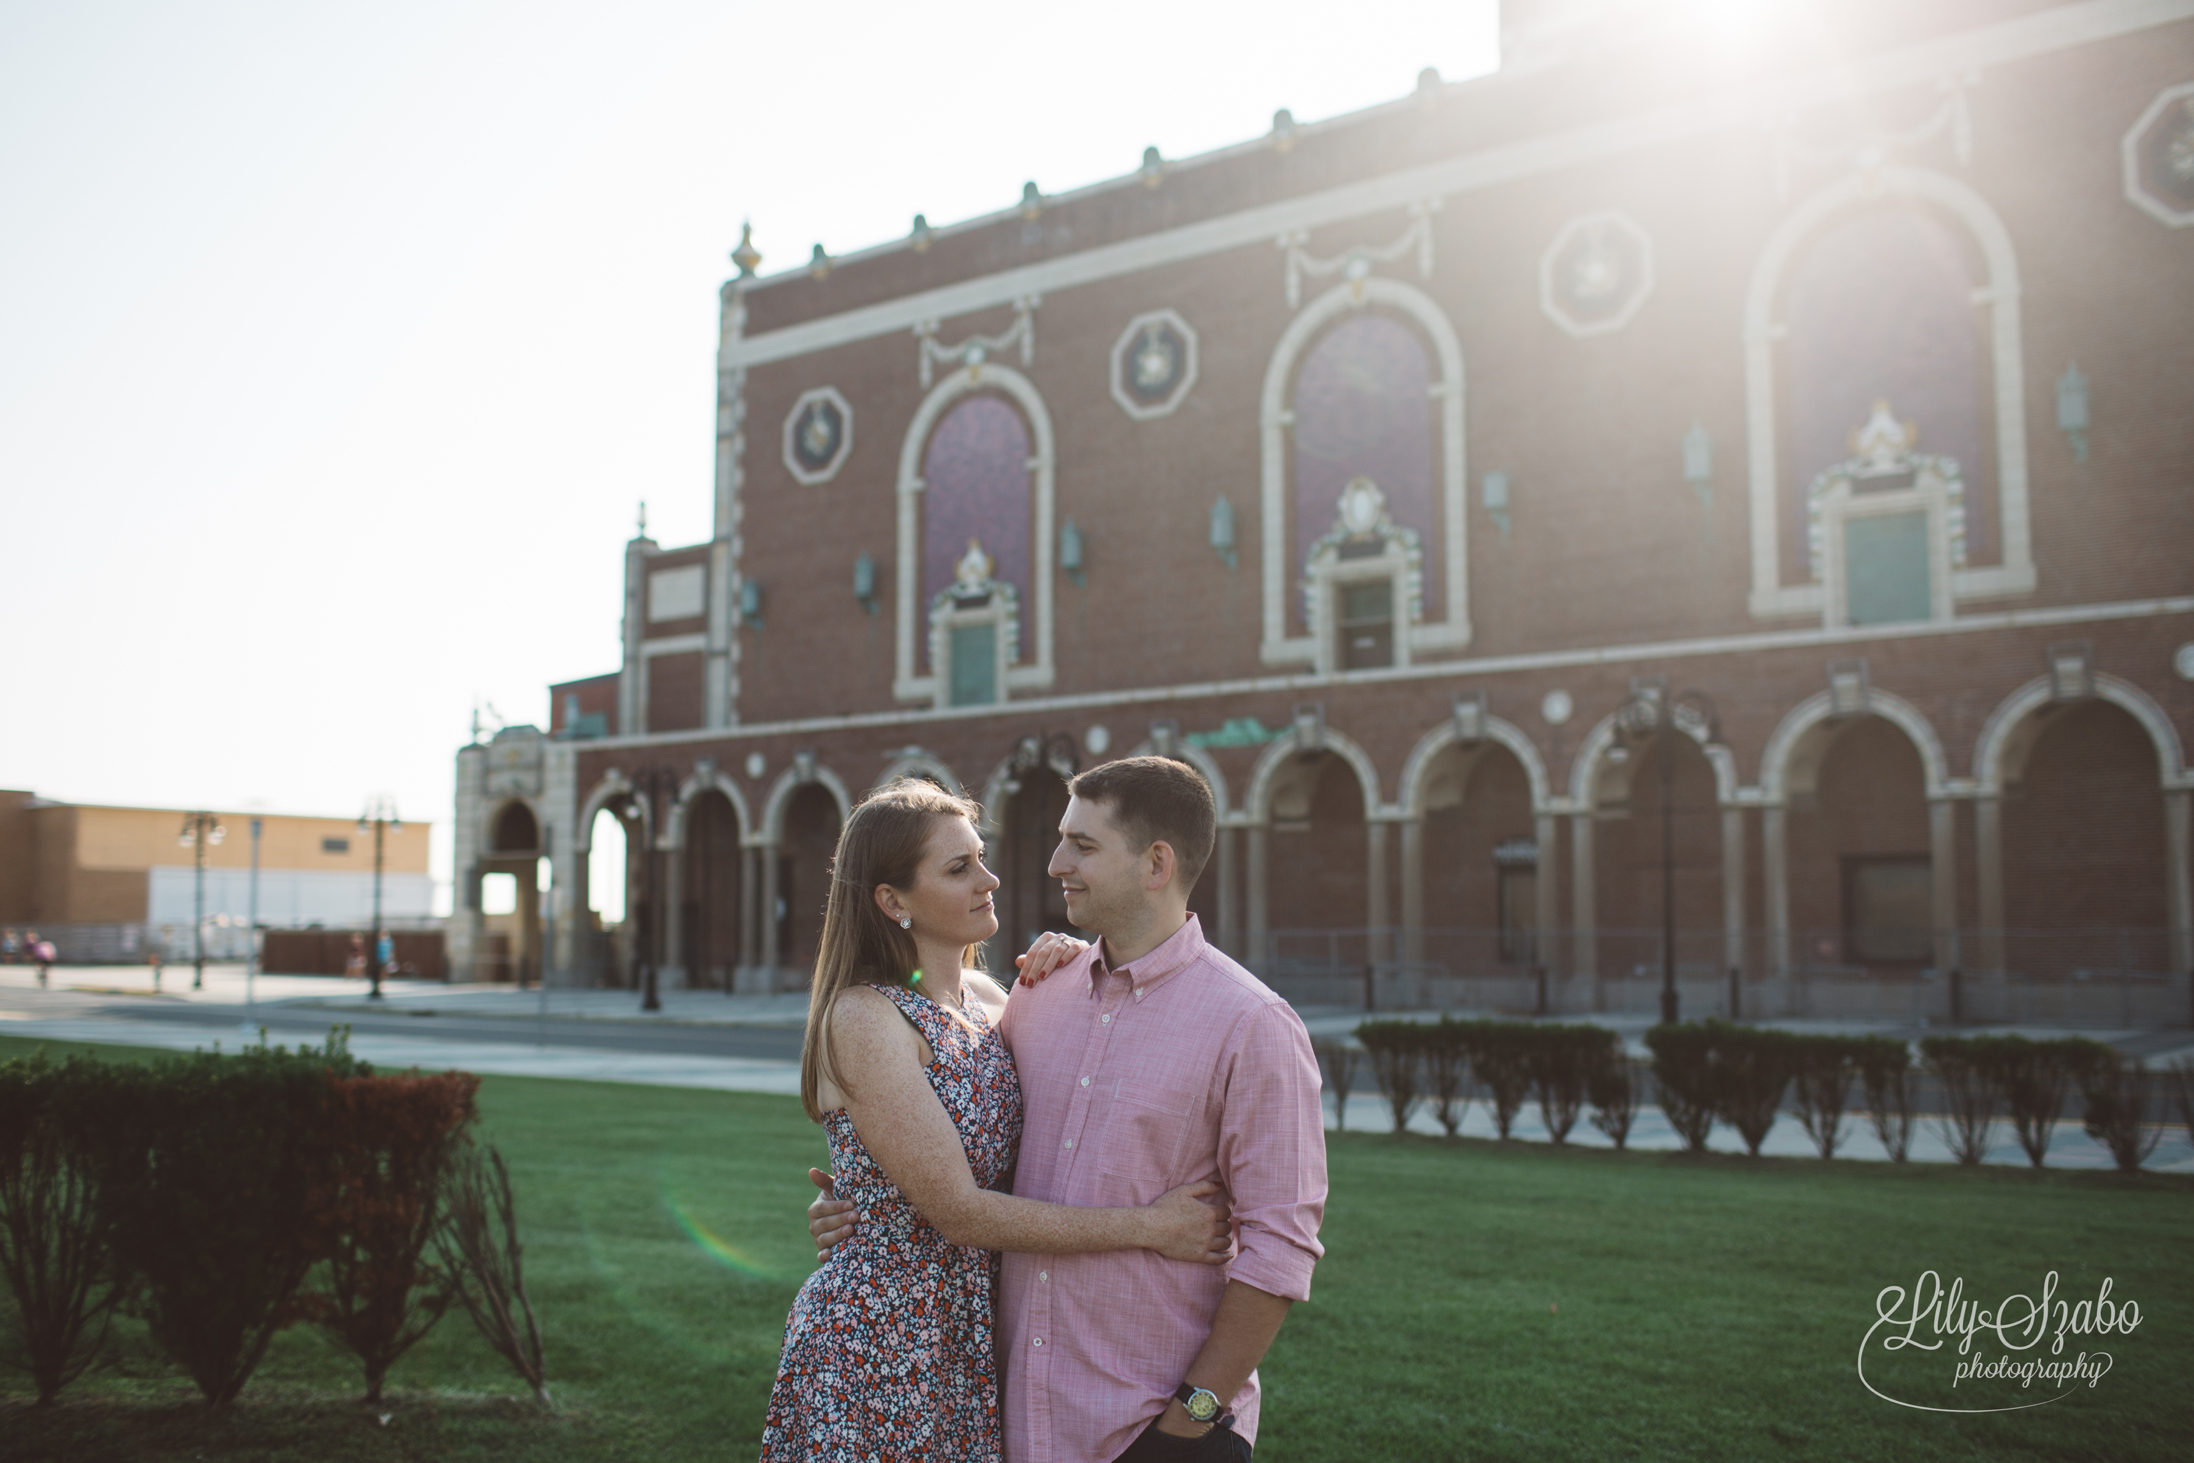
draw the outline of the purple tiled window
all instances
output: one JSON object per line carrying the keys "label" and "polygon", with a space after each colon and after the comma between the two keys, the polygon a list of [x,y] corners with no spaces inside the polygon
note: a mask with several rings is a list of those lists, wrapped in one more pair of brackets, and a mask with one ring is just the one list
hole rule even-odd
{"label": "purple tiled window", "polygon": [[1327,331],[1311,351],[1298,372],[1295,391],[1294,573],[1301,573],[1311,546],[1334,525],[1341,491],[1356,476],[1367,476],[1380,488],[1394,523],[1417,530],[1425,549],[1424,612],[1428,620],[1440,615],[1438,589],[1441,579],[1434,530],[1434,430],[1428,357],[1413,330],[1391,317],[1364,312]]}
{"label": "purple tiled window", "polygon": [[955,568],[974,537],[995,562],[994,577],[1014,585],[1020,602],[1021,642],[1012,647],[1015,659],[1021,658],[1030,615],[1031,501],[1029,432],[1019,412],[1000,396],[978,395],[963,399],[948,412],[931,435],[924,457],[922,519],[923,568],[921,613],[925,633],[917,637],[926,657],[928,604],[935,594],[955,583]]}

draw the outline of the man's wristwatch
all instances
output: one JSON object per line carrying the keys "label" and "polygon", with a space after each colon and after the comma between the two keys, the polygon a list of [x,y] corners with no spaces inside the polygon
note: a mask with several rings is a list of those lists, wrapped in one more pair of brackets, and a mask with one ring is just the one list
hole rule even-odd
{"label": "man's wristwatch", "polygon": [[1192,1420],[1200,1424],[1213,1424],[1219,1418],[1222,1408],[1222,1402],[1215,1394],[1206,1389],[1195,1387],[1184,1381],[1174,1394],[1176,1399],[1181,1402]]}

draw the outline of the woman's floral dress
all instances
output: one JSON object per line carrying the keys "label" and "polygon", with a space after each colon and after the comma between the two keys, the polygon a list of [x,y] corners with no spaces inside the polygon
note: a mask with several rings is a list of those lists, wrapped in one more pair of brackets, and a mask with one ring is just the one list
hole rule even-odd
{"label": "woman's floral dress", "polygon": [[[1002,1460],[1002,1426],[993,1336],[997,1254],[948,1244],[885,1175],[858,1138],[848,1113],[839,1109],[825,1116],[836,1195],[857,1205],[858,1227],[804,1283],[793,1304],[763,1433],[762,1459],[769,1463],[799,1460]],[[877,986],[925,1037],[936,1055],[928,1079],[960,1134],[974,1180],[986,1189],[1003,1186],[1013,1169],[1022,1126],[1022,1096],[1013,1060],[978,1004],[970,1001],[964,1021],[910,988]]]}

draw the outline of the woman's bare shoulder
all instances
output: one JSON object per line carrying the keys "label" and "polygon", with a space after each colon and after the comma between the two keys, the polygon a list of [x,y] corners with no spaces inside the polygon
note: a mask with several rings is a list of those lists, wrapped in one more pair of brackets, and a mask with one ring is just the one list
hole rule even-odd
{"label": "woman's bare shoulder", "polygon": [[919,1035],[894,1003],[875,986],[862,983],[847,986],[832,1004],[825,1019],[828,1030],[834,1035],[858,1039],[888,1039]]}
{"label": "woman's bare shoulder", "polygon": [[964,970],[962,974],[962,988],[972,998],[980,1003],[994,1021],[1004,1009],[1008,996],[1008,991],[987,973],[975,970]]}

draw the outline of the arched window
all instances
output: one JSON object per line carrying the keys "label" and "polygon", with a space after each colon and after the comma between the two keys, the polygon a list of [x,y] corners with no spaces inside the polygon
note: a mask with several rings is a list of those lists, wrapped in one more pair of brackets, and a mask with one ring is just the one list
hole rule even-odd
{"label": "arched window", "polygon": [[1464,648],[1469,641],[1465,546],[1462,357],[1451,326],[1428,296],[1396,281],[1374,278],[1339,287],[1307,305],[1280,341],[1268,369],[1264,397],[1264,659],[1273,663],[1308,662],[1324,672],[1407,664],[1421,651]]}
{"label": "arched window", "polygon": [[901,457],[896,695],[945,705],[981,705],[1004,700],[1012,689],[1045,687],[1051,683],[1051,558],[1043,550],[1051,532],[1052,464],[1050,424],[1032,384],[1010,369],[989,364],[955,372],[930,393],[910,426]]}
{"label": "arched window", "polygon": [[1830,626],[1949,618],[1960,598],[2028,592],[2034,584],[2029,545],[2016,260],[2002,223],[1981,197],[1954,178],[1893,167],[1827,187],[1793,212],[1763,252],[1751,283],[1746,323],[1755,614],[1819,613]]}

